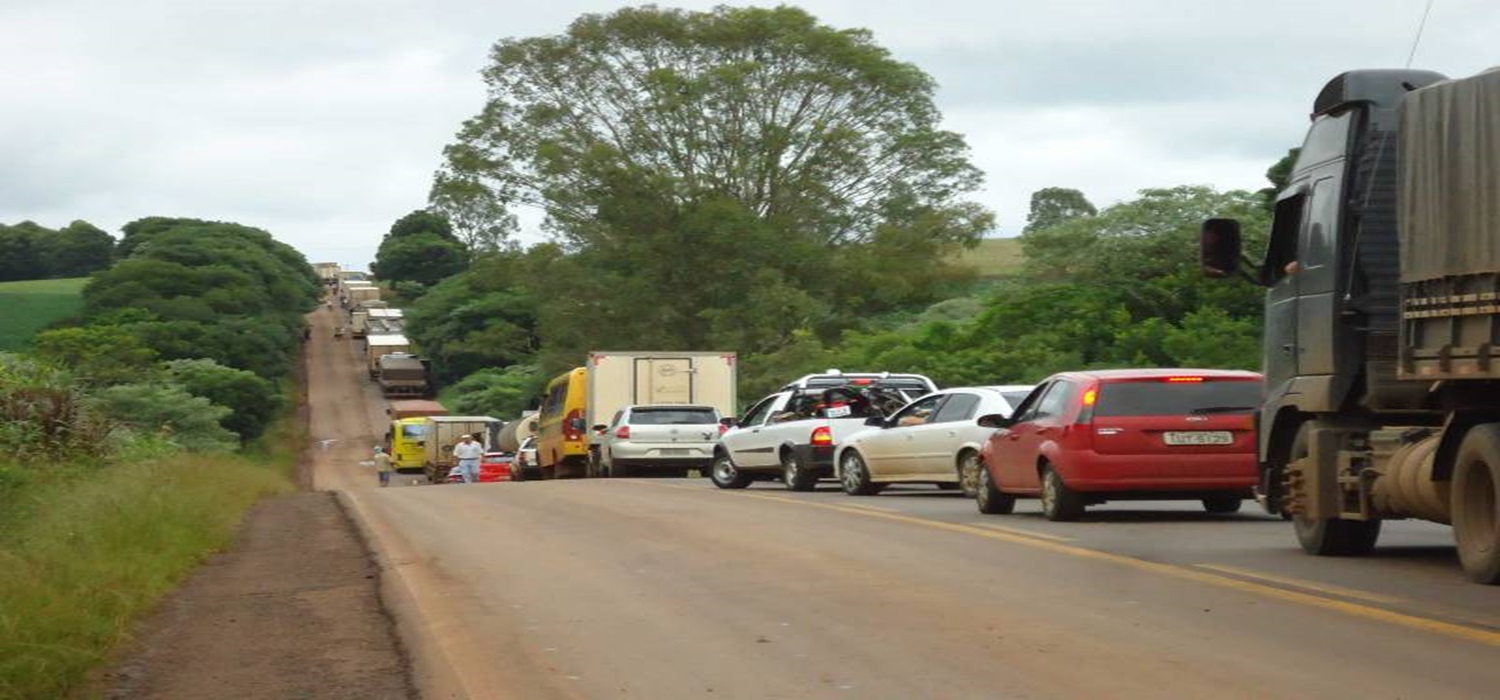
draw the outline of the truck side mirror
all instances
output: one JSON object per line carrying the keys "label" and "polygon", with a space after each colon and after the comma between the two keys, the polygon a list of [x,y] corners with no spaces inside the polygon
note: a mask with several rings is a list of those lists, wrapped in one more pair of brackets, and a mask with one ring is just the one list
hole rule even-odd
{"label": "truck side mirror", "polygon": [[1231,277],[1239,272],[1243,244],[1239,220],[1226,218],[1207,219],[1202,225],[1199,236],[1200,266],[1206,276],[1220,278]]}

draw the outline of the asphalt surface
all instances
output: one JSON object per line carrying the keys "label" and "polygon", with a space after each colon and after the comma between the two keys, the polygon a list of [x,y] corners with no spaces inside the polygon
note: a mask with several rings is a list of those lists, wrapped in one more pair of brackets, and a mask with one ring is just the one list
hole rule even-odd
{"label": "asphalt surface", "polygon": [[1299,553],[1287,523],[1260,514],[1208,515],[1194,503],[1122,503],[1096,507],[1079,523],[1049,523],[1025,500],[1011,516],[982,516],[961,495],[928,487],[895,487],[876,497],[849,498],[828,482],[815,493],[792,494],[769,482],[736,492],[718,491],[704,480],[629,479],[373,488],[375,476],[357,462],[383,421],[378,395],[352,368],[352,347],[331,343],[312,368],[313,437],[334,441],[315,478],[319,487],[343,491],[377,552],[426,696],[489,698],[1483,698],[1500,693],[1500,589],[1469,585],[1457,567],[1447,527],[1392,521],[1375,556],[1357,559],[1319,559]]}

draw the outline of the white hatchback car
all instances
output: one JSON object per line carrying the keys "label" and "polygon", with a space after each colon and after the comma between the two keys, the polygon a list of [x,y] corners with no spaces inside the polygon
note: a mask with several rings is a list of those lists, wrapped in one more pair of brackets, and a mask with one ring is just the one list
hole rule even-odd
{"label": "white hatchback car", "polygon": [[611,423],[597,433],[589,471],[591,476],[618,477],[649,473],[683,478],[689,469],[706,470],[713,459],[714,447],[723,431],[718,411],[713,407],[688,405],[650,405],[646,406],[628,406],[617,413]]}
{"label": "white hatchback car", "polygon": [[1009,415],[1035,387],[1015,386],[965,387],[944,390],[920,397],[886,419],[871,419],[871,427],[849,436],[840,446],[835,459],[841,484],[849,495],[874,495],[888,484],[901,482],[934,483],[944,488],[960,487],[971,498],[977,493],[980,469],[979,452],[985,441],[995,430],[977,426],[976,417],[994,414]]}

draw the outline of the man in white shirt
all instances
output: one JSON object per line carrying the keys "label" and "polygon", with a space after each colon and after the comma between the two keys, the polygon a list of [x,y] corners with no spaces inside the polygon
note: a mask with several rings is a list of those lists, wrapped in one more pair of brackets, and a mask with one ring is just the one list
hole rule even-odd
{"label": "man in white shirt", "polygon": [[467,434],[462,437],[460,442],[454,445],[452,452],[457,462],[465,484],[477,483],[479,476],[479,463],[484,453],[484,447],[473,440],[472,436]]}

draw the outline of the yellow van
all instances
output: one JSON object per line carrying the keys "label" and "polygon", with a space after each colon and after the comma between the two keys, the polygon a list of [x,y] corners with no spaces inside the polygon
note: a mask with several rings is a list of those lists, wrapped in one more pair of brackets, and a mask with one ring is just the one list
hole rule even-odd
{"label": "yellow van", "polygon": [[587,384],[587,368],[578,367],[550,381],[538,415],[537,444],[537,460],[545,478],[578,478],[585,475],[588,452],[588,440],[586,420]]}

